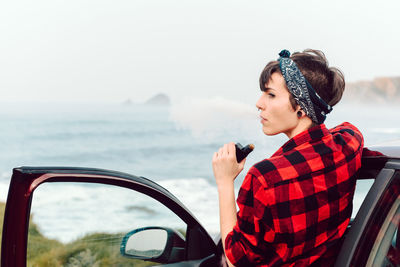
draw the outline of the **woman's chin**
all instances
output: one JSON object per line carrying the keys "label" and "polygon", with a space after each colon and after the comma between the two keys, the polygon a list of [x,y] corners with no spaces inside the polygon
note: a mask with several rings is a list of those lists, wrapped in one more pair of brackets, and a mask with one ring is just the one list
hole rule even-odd
{"label": "woman's chin", "polygon": [[274,130],[263,127],[263,133],[268,136],[273,136],[278,134],[281,132],[274,131]]}

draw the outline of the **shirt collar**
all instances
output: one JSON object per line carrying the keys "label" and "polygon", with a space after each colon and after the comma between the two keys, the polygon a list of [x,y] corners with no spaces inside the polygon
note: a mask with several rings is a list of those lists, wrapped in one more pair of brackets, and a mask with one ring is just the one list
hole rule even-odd
{"label": "shirt collar", "polygon": [[325,136],[329,134],[329,132],[325,125],[326,124],[319,124],[306,130],[298,134],[286,142],[274,155],[283,153],[291,150],[300,145],[308,142],[309,143],[315,141],[320,140]]}

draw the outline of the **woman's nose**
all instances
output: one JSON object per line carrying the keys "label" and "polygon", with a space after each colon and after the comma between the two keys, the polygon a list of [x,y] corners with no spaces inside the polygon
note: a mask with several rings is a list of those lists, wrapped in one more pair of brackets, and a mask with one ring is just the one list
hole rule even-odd
{"label": "woman's nose", "polygon": [[257,100],[256,105],[257,109],[259,110],[263,110],[265,107],[265,105],[262,100],[262,96],[259,96],[261,97]]}

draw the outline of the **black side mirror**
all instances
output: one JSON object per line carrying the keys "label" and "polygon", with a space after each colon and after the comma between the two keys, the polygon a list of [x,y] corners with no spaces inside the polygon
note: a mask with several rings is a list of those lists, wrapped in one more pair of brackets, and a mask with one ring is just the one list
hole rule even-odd
{"label": "black side mirror", "polygon": [[177,231],[169,228],[159,227],[144,227],[132,231],[125,235],[121,242],[120,251],[121,254],[126,257],[162,263],[171,263],[185,260],[185,241],[183,236]]}

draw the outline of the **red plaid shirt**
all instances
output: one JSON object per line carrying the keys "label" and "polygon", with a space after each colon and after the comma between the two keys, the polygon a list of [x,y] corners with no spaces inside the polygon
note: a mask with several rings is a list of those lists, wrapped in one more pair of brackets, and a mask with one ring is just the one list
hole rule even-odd
{"label": "red plaid shirt", "polygon": [[313,127],[297,135],[284,144],[273,156],[254,165],[247,174],[240,189],[237,201],[239,208],[237,215],[237,223],[227,237],[225,241],[225,253],[231,263],[237,266],[308,266],[313,263],[333,262],[337,253],[336,249],[348,225],[352,210],[352,203],[355,187],[355,174],[361,166],[361,157],[363,145],[363,137],[359,130],[349,123],[344,123],[328,131],[324,124]]}

